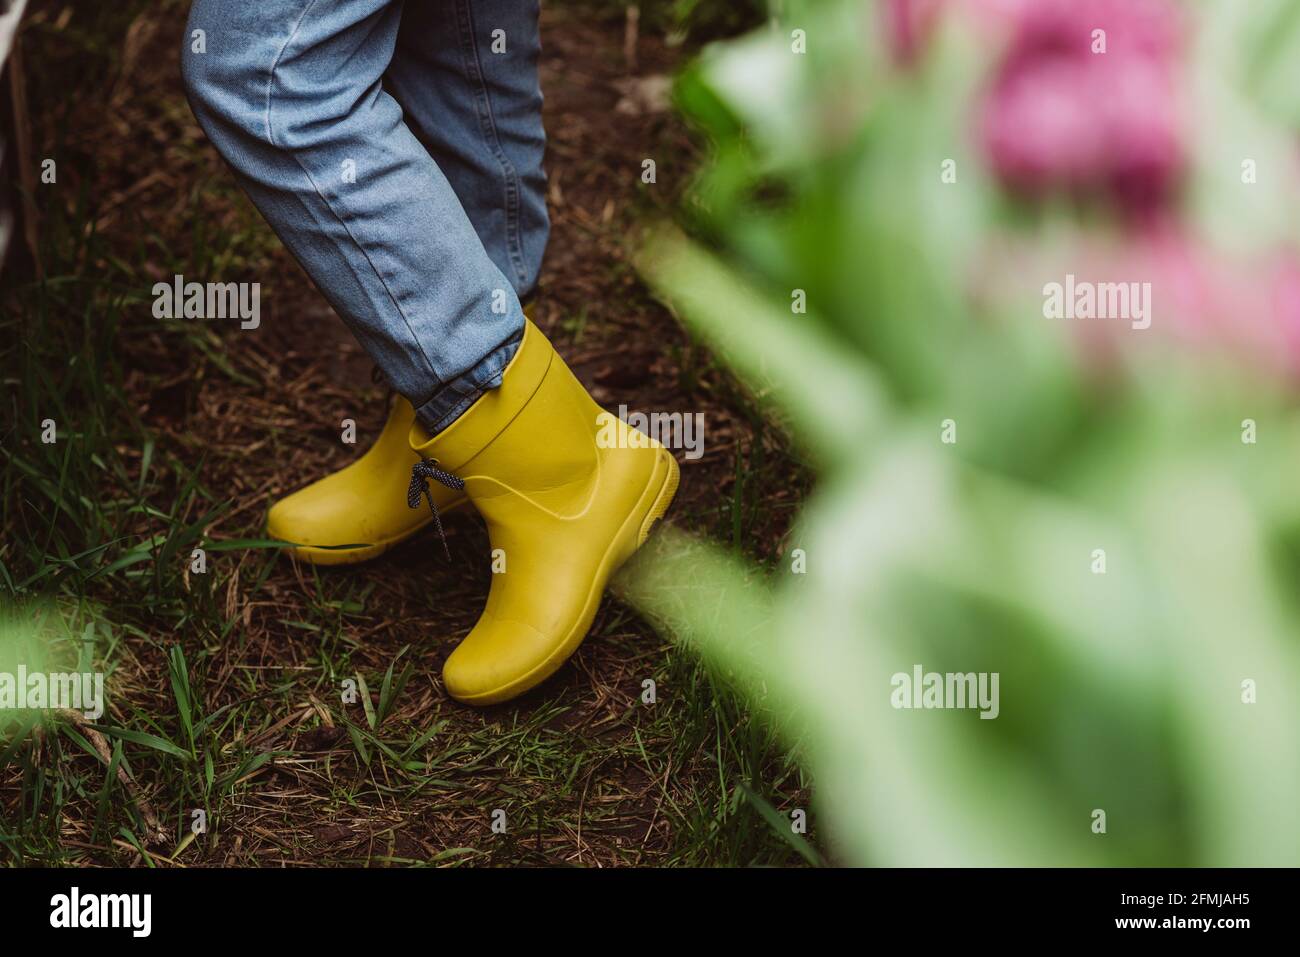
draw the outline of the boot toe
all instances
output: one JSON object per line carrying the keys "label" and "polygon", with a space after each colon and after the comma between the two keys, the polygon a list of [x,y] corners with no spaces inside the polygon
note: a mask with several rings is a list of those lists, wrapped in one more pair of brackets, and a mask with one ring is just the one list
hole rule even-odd
{"label": "boot toe", "polygon": [[310,544],[312,520],[310,510],[303,508],[299,497],[295,494],[274,503],[267,514],[266,529],[268,537],[303,544]]}
{"label": "boot toe", "polygon": [[266,528],[269,536],[302,545],[333,545],[368,541],[358,536],[372,532],[363,500],[346,487],[338,487],[341,483],[330,483],[327,479],[292,494],[274,504],[268,512]]}
{"label": "boot toe", "polygon": [[481,705],[504,701],[538,684],[555,671],[564,661],[559,639],[546,635],[525,622],[502,620],[480,621],[446,660],[443,670],[444,685],[451,696],[462,702]]}

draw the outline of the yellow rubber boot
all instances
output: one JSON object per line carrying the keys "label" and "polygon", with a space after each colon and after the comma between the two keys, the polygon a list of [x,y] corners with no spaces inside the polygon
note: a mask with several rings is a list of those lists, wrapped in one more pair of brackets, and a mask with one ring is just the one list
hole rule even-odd
{"label": "yellow rubber boot", "polygon": [[[401,496],[412,466],[421,459],[408,444],[408,434],[417,417],[409,401],[399,395],[394,397],[386,425],[374,445],[355,462],[273,504],[267,519],[267,535],[272,538],[295,543],[300,547],[287,550],[300,559],[317,565],[348,565],[372,559],[424,529],[435,517],[429,510],[408,509]],[[430,490],[441,513],[466,505],[466,495],[435,484]],[[531,302],[524,310],[526,318],[534,314]]]}
{"label": "yellow rubber boot", "polygon": [[599,408],[540,331],[529,321],[520,346],[503,375],[502,386],[487,393],[438,436],[431,439],[418,423],[411,428],[410,445],[432,467],[459,479],[486,522],[494,560],[494,573],[485,609],[477,624],[447,659],[443,675],[448,692],[458,700],[479,706],[512,699],[546,679],[575,651],[587,633],[610,575],[641,545],[674,496],[680,478],[676,461],[664,447]]}
{"label": "yellow rubber boot", "polygon": [[[434,518],[428,509],[412,511],[403,499],[412,466],[421,459],[409,446],[408,434],[416,418],[412,405],[400,395],[394,397],[387,422],[375,443],[358,460],[275,503],[267,516],[267,536],[298,544],[290,551],[302,560],[319,565],[345,565],[372,559],[423,529]],[[431,490],[441,512],[466,504],[465,495],[438,485]],[[345,548],[326,548],[321,546],[357,546]]]}

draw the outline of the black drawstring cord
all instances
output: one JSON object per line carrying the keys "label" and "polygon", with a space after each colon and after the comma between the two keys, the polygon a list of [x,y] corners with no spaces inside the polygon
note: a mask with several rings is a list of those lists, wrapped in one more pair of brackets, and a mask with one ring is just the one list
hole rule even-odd
{"label": "black drawstring cord", "polygon": [[422,495],[426,498],[449,561],[450,553],[445,537],[438,510],[434,502],[427,480],[431,478],[448,488],[457,491],[463,490],[466,484],[462,479],[437,467],[433,460],[424,459],[412,466],[412,474],[407,496],[408,508],[418,509]]}

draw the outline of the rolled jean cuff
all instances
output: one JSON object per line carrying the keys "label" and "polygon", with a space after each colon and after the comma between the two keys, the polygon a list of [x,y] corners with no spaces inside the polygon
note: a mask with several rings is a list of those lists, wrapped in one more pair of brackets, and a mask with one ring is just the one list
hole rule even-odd
{"label": "rolled jean cuff", "polygon": [[522,341],[522,329],[516,335],[490,353],[477,365],[455,379],[443,384],[433,396],[416,410],[417,416],[431,436],[438,434],[472,406],[476,400],[488,390],[499,387],[505,370]]}

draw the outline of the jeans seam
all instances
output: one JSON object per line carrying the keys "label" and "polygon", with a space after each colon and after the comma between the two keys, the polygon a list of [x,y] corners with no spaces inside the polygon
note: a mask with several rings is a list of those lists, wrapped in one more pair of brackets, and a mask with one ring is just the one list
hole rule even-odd
{"label": "jeans seam", "polygon": [[274,58],[268,71],[265,100],[264,124],[268,141],[273,147],[277,146],[273,136],[271,119],[272,89],[276,70],[288,47],[297,35],[305,18],[318,0],[308,0],[301,13]]}
{"label": "jeans seam", "polygon": [[316,4],[317,0],[310,0],[277,54],[268,71],[266,98],[265,123],[267,138],[271,146],[280,149],[293,158],[298,167],[326,209],[332,214],[347,233],[355,248],[360,252],[385,291],[397,312],[401,316],[415,346],[424,362],[433,384],[430,395],[435,394],[442,383],[430,358],[425,351],[410,320],[386,278],[371,257],[368,249],[359,240],[350,227],[347,218],[334,208],[329,199],[317,184],[294,148],[277,144],[274,137],[272,117],[273,105],[273,89],[276,70],[286,50],[298,33],[307,15]]}
{"label": "jeans seam", "polygon": [[475,23],[471,5],[467,0],[455,0],[461,22],[461,51],[467,75],[478,87],[478,112],[481,130],[502,172],[505,200],[507,245],[518,283],[521,287],[527,278],[523,262],[522,241],[520,234],[520,200],[521,186],[518,173],[502,149],[489,94],[483,75],[483,71],[474,37]]}

